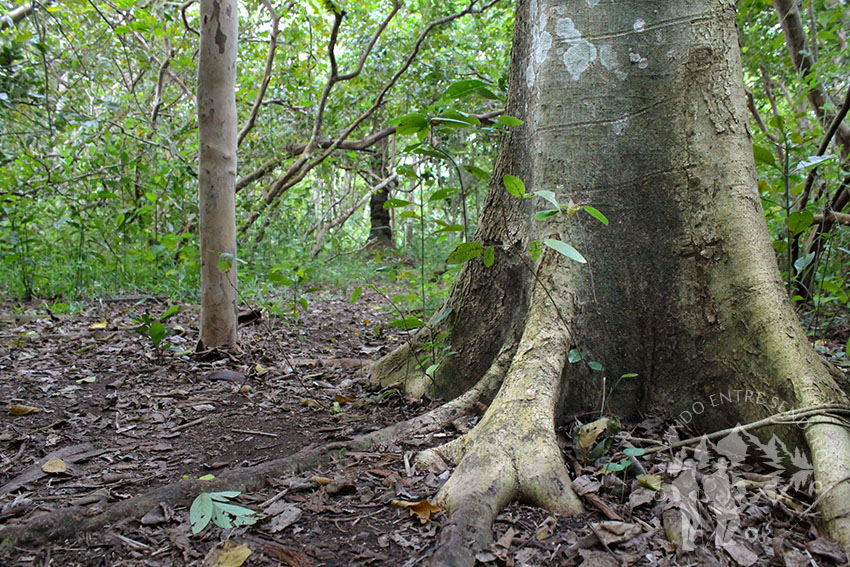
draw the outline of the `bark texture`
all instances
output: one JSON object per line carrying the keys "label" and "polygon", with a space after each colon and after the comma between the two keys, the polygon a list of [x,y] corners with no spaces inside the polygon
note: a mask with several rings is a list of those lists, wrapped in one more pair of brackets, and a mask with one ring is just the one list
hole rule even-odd
{"label": "bark texture", "polygon": [[[810,346],[785,295],[761,209],[749,135],[733,3],[723,0],[592,2],[588,0],[518,0],[507,113],[525,120],[505,140],[475,240],[502,248],[492,269],[474,259],[464,268],[447,304],[452,313],[436,326],[447,330],[454,355],[443,362],[435,380],[423,379],[409,362],[419,337],[374,367],[372,379],[385,383],[403,378],[411,393],[435,392],[452,397],[481,375],[505,340],[523,337],[500,390],[482,421],[465,438],[423,456],[432,465],[436,456],[459,465],[438,497],[450,511],[449,527],[434,564],[473,565],[475,547],[487,544],[489,521],[506,501],[519,497],[558,511],[578,509],[554,442],[552,423],[565,415],[604,410],[626,418],[649,414],[679,419],[707,432],[793,408],[848,401]],[[809,423],[801,437],[791,427],[780,433],[809,447],[820,494],[833,487],[820,504],[834,537],[850,545],[850,487],[850,436],[837,422],[821,418]],[[532,222],[533,211],[553,207],[540,197],[522,200],[507,195],[501,183],[503,173],[522,177],[529,192],[550,191],[575,213]],[[528,242],[550,239],[571,243],[589,260],[585,265],[558,257],[549,249],[534,267],[525,251]],[[524,465],[532,454],[548,455],[544,472]],[[608,227],[580,210],[585,205],[601,210],[611,222]],[[580,352],[582,362],[567,363],[568,351]],[[592,370],[589,361],[600,363],[603,370]]]}
{"label": "bark texture", "polygon": [[[202,0],[200,7],[200,45],[198,74],[199,162],[199,221],[201,256],[201,321],[199,349],[219,347],[237,348],[237,281],[235,203],[237,128],[235,95],[238,13],[237,0]],[[230,254],[230,268],[225,270],[218,269],[221,254]]]}

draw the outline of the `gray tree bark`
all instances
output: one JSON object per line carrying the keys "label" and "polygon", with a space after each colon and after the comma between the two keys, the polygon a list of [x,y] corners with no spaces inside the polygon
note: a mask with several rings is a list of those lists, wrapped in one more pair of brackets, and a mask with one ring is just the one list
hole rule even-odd
{"label": "gray tree bark", "polygon": [[237,327],[237,281],[235,203],[237,129],[235,95],[235,83],[237,48],[238,4],[236,0],[200,0],[200,44],[197,93],[200,143],[199,172],[199,221],[201,256],[201,324],[199,349],[223,347],[238,348]]}
{"label": "gray tree bark", "polygon": [[[664,2],[646,0],[606,3],[590,0],[518,0],[507,112],[525,121],[505,139],[475,240],[497,247],[496,264],[488,270],[479,257],[464,266],[447,304],[448,317],[375,365],[373,381],[386,384],[402,380],[413,394],[455,396],[481,376],[500,351],[519,341],[499,391],[480,423],[468,435],[422,456],[422,463],[455,462],[457,468],[438,496],[450,515],[434,565],[472,565],[475,549],[488,543],[490,522],[505,503],[517,497],[562,513],[581,510],[555,443],[554,423],[567,413],[610,411],[626,418],[649,414],[673,419],[687,415],[694,426],[707,432],[797,407],[847,402],[847,397],[814,352],[787,301],[769,239],[757,190],[736,31],[734,4],[724,0]],[[850,436],[837,420],[822,417],[803,428],[831,533],[846,545],[850,543],[850,490],[844,481],[850,474]],[[543,198],[519,199],[507,195],[501,181],[505,173],[522,178],[529,192],[550,191],[572,212],[534,221],[533,212],[553,207]],[[429,355],[418,347],[435,333],[446,331],[454,355],[443,360],[435,377],[427,378],[409,359]],[[526,253],[530,241],[564,240],[589,260],[583,265],[547,248],[535,263]],[[586,205],[602,211],[611,222],[607,227],[581,210]],[[568,363],[570,351],[581,352],[582,362]],[[789,427],[785,435],[802,442]],[[594,371],[588,361],[603,365]]]}

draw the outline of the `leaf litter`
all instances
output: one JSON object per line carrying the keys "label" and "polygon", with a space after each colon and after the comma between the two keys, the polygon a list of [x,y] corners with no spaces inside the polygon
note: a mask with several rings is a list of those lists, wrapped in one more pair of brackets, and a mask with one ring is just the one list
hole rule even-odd
{"label": "leaf litter", "polygon": [[[184,306],[167,320],[162,363],[152,344],[136,332],[130,313],[165,313],[171,306],[155,298],[93,302],[76,315],[57,315],[37,305],[3,305],[0,322],[0,391],[9,406],[0,435],[0,525],[25,521],[33,515],[74,504],[99,507],[184,478],[201,479],[289,454],[307,445],[346,440],[423,412],[427,407],[392,390],[376,391],[365,388],[363,368],[404,341],[404,331],[393,328],[377,294],[366,289],[355,304],[329,293],[313,301],[297,323],[265,315],[240,328],[244,354],[203,362],[191,355],[197,336],[197,308]],[[239,494],[232,503],[257,512],[257,524],[225,529],[211,526],[192,536],[188,507],[163,502],[140,519],[36,549],[14,548],[9,554],[8,565],[125,565],[131,567],[277,565],[300,567],[351,565],[415,566],[426,562],[444,516],[432,499],[451,471],[421,472],[410,466],[412,454],[472,428],[477,417],[457,420],[454,432],[423,435],[366,452],[345,452],[328,466],[283,478],[270,479],[267,489]],[[641,474],[605,473],[599,465],[574,461],[600,443],[601,429],[572,449],[565,430],[565,455],[589,513],[583,517],[562,517],[516,502],[501,512],[494,525],[494,543],[476,555],[479,566],[721,565],[837,565],[846,560],[840,547],[820,534],[794,493],[751,473],[750,497],[738,537],[717,545],[705,538],[690,552],[676,546],[665,483],[676,473],[676,460],[660,453],[643,461]],[[612,439],[611,453],[629,446],[630,434],[663,442],[671,433],[659,422],[649,419]],[[699,526],[706,535],[717,527],[703,498]]]}

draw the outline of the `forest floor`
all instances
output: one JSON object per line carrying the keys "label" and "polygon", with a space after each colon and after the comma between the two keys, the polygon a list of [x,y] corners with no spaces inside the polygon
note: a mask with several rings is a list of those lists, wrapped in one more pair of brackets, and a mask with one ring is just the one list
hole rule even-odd
{"label": "forest floor", "polygon": [[[55,315],[40,306],[4,305],[0,322],[0,398],[9,403],[0,412],[0,528],[58,508],[86,504],[96,510],[169,482],[235,470],[292,453],[305,446],[347,439],[415,416],[430,408],[391,389],[379,391],[366,388],[366,366],[404,340],[404,333],[387,326],[390,317],[379,294],[366,290],[354,305],[328,291],[312,301],[297,322],[268,316],[241,326],[244,354],[206,363],[189,354],[196,342],[198,310],[187,306],[167,321],[170,348],[160,361],[149,340],[134,332],[131,313],[162,313],[169,305],[156,300],[104,299],[73,315]],[[85,565],[162,566],[180,565],[237,566],[288,565],[292,567],[366,565],[411,566],[426,563],[444,517],[426,505],[410,509],[392,502],[416,503],[433,497],[450,472],[419,471],[411,464],[416,451],[445,442],[475,425],[478,415],[456,421],[449,431],[412,437],[368,452],[342,452],[329,466],[270,480],[267,489],[240,495],[232,502],[259,512],[257,524],[230,529],[210,526],[193,536],[187,507],[164,502],[144,516],[38,548],[0,549],[0,565],[77,567]],[[555,517],[542,510],[514,502],[498,516],[494,529],[495,543],[476,558],[484,566],[773,565],[839,565],[846,561],[841,549],[819,531],[798,480],[782,478],[775,470],[737,462],[734,470],[707,458],[693,480],[700,485],[690,515],[682,514],[668,486],[708,448],[661,452],[641,461],[646,475],[641,478],[626,470],[604,474],[598,463],[579,464],[572,434],[563,430],[561,443],[588,513],[580,517]],[[608,440],[610,456],[629,446],[666,443],[688,434],[651,417],[627,426]],[[675,545],[668,538],[670,527],[691,521],[694,549]],[[724,501],[710,487],[726,486]]]}

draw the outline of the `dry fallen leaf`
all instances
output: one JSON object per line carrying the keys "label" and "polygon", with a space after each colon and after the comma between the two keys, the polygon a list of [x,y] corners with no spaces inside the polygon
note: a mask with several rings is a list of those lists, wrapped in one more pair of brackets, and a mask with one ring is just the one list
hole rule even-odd
{"label": "dry fallen leaf", "polygon": [[356,398],[348,396],[339,395],[335,395],[334,397],[334,401],[341,404],[344,403],[348,403],[354,401]]}
{"label": "dry fallen leaf", "polygon": [[107,321],[104,319],[103,321],[91,324],[88,328],[93,330],[100,329],[106,329],[107,327]]}
{"label": "dry fallen leaf", "polygon": [[660,491],[662,487],[662,479],[660,475],[641,474],[636,477],[640,484],[655,491]]}
{"label": "dry fallen leaf", "polygon": [[582,426],[579,432],[579,445],[581,449],[588,451],[595,445],[600,435],[604,433],[607,429],[609,422],[608,418],[601,418],[593,422]]}
{"label": "dry fallen leaf", "polygon": [[50,474],[63,473],[67,471],[67,467],[64,461],[58,458],[51,458],[42,464],[41,468],[43,472]]}
{"label": "dry fallen leaf", "polygon": [[212,548],[205,558],[204,563],[204,567],[240,567],[247,559],[252,554],[252,550],[246,545],[237,545],[229,541],[225,541],[220,548],[218,547]]}
{"label": "dry fallen leaf", "polygon": [[440,507],[430,503],[427,499],[419,502],[413,502],[398,500],[392,500],[389,504],[410,510],[410,514],[418,517],[421,523],[426,523],[432,516],[437,514],[441,511]]}
{"label": "dry fallen leaf", "polygon": [[318,476],[313,476],[308,479],[309,483],[310,482],[321,485],[327,485],[334,481],[330,478]]}
{"label": "dry fallen leaf", "polygon": [[28,415],[26,414],[41,412],[42,410],[36,407],[20,404],[9,404],[9,411],[12,415],[19,416]]}

